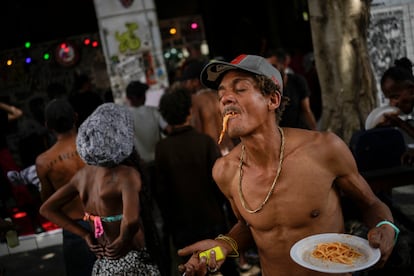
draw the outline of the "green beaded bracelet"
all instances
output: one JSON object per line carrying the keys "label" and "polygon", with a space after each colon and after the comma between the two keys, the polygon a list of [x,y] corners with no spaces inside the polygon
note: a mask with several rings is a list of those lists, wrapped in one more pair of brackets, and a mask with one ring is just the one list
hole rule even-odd
{"label": "green beaded bracelet", "polygon": [[385,224],[389,225],[395,230],[395,234],[394,243],[396,243],[398,238],[399,232],[400,234],[400,229],[395,225],[391,222],[386,220],[384,220],[380,222],[375,226],[378,227],[379,227]]}

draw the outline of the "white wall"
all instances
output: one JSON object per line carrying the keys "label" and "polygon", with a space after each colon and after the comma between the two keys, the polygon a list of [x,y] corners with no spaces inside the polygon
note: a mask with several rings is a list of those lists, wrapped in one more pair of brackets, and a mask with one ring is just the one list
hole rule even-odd
{"label": "white wall", "polygon": [[383,96],[380,88],[379,81],[384,71],[389,67],[393,65],[395,60],[405,56],[414,61],[414,0],[373,0],[371,7],[371,23],[368,34],[368,45],[374,72],[377,82],[379,105],[384,105],[388,103]]}
{"label": "white wall", "polygon": [[102,44],[115,101],[119,103],[125,102],[125,89],[128,83],[133,80],[139,80],[147,83],[151,88],[151,90],[157,91],[168,86],[168,80],[167,73],[162,53],[162,43],[155,6],[153,0],[146,0],[124,1],[125,2],[133,2],[128,6],[123,6],[120,0],[94,0],[98,23]]}

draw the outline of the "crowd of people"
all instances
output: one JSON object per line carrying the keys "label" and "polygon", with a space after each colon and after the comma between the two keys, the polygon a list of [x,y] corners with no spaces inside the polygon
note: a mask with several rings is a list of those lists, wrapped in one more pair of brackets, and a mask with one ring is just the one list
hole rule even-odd
{"label": "crowd of people", "polygon": [[[371,247],[380,249],[381,257],[375,267],[382,268],[391,256],[400,231],[388,206],[379,199],[359,172],[351,151],[341,138],[332,133],[318,131],[317,120],[310,102],[311,91],[305,77],[289,69],[289,55],[284,49],[275,49],[263,55],[240,55],[230,62],[192,59],[184,63],[179,76],[161,97],[158,108],[144,105],[149,86],[135,79],[126,88],[126,105],[106,102],[94,92],[89,79],[82,75],[76,83],[76,93],[70,97],[56,84],[50,87],[50,99],[44,108],[44,123],[53,138],[50,146],[36,157],[34,165],[39,182],[41,200],[40,215],[63,228],[63,249],[67,275],[203,275],[220,273],[225,276],[240,275],[248,250],[257,252],[261,275],[304,275],[321,275],[320,272],[303,267],[290,258],[289,250],[297,241],[313,235],[327,233],[345,233],[344,208],[340,203],[343,196],[350,198],[359,209],[361,222],[369,229],[366,237]],[[385,96],[404,113],[411,113],[414,105],[414,78],[406,60],[398,60],[396,67],[385,72],[381,84]],[[0,114],[5,123],[18,119],[22,111],[0,102]],[[395,124],[414,136],[414,129],[395,115],[386,115],[383,124]],[[2,136],[2,157],[11,158]],[[21,170],[5,168],[2,163],[3,172]],[[206,250],[208,259],[198,254]],[[403,73],[394,71],[402,70],[401,64],[407,66]],[[217,141],[222,133],[224,140]],[[222,253],[223,259],[215,260]]]}

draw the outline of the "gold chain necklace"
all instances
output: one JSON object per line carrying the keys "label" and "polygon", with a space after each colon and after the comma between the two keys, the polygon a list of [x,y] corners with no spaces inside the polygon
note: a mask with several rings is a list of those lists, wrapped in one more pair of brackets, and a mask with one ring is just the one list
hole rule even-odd
{"label": "gold chain necklace", "polygon": [[253,210],[249,209],[246,205],[246,201],[243,194],[242,190],[243,168],[243,163],[245,151],[245,147],[243,144],[241,147],[241,153],[239,169],[239,194],[241,202],[243,207],[247,212],[251,214],[259,212],[264,206],[268,201],[274,190],[275,186],[280,174],[282,168],[282,164],[284,156],[285,139],[283,129],[279,127],[278,128],[281,135],[281,144],[280,149],[279,164],[276,175],[271,186],[269,191],[263,202],[261,203],[259,207]]}

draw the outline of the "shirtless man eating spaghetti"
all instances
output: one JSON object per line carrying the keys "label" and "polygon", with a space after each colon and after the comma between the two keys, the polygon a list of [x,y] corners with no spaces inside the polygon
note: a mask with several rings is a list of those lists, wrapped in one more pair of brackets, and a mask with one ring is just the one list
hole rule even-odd
{"label": "shirtless man eating spaghetti", "polygon": [[199,258],[199,252],[219,246],[225,257],[237,256],[237,251],[250,247],[253,243],[257,246],[263,276],[326,275],[297,265],[290,257],[289,252],[294,243],[304,238],[315,234],[344,232],[344,221],[340,201],[340,192],[352,198],[361,211],[363,223],[370,228],[367,238],[371,246],[381,250],[381,258],[378,265],[383,265],[392,252],[397,234],[390,209],[376,197],[367,183],[359,173],[352,155],[347,146],[339,137],[332,133],[289,128],[279,128],[278,124],[286,101],[282,95],[283,87],[280,73],[262,57],[250,55],[241,55],[229,63],[216,61],[209,64],[202,70],[201,79],[204,85],[213,89],[217,89],[223,115],[232,114],[228,119],[227,132],[231,138],[240,138],[241,142],[227,155],[217,160],[213,169],[213,176],[220,189],[230,201],[238,221],[228,233],[192,244],[178,251],[181,256],[191,255],[187,263],[179,266],[179,270],[187,276],[202,275],[219,270],[224,260],[216,261],[215,255],[211,253],[208,264],[205,257]]}

